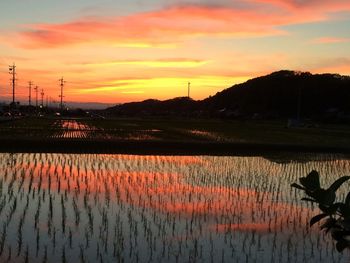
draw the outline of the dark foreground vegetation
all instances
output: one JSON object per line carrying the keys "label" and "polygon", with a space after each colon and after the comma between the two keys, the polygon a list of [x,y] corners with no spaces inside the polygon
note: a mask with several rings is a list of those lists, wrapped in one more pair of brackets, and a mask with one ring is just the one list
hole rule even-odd
{"label": "dark foreground vegetation", "polygon": [[322,221],[320,228],[326,232],[331,234],[332,238],[336,241],[336,249],[340,252],[347,248],[350,249],[350,242],[349,238],[350,234],[350,190],[343,201],[337,200],[336,193],[340,186],[350,179],[350,176],[344,176],[336,180],[329,188],[321,188],[319,174],[317,171],[313,171],[305,177],[300,177],[300,185],[293,182],[292,186],[303,191],[308,196],[301,199],[305,201],[314,203],[318,205],[321,213],[310,219],[310,226]]}

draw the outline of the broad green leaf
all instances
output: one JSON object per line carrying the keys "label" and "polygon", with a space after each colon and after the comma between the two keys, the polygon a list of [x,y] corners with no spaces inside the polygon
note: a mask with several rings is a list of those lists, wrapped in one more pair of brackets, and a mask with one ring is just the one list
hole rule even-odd
{"label": "broad green leaf", "polygon": [[290,187],[292,187],[299,189],[304,190],[306,189],[298,184],[294,183],[290,185],[292,186]]}
{"label": "broad green leaf", "polygon": [[338,241],[342,240],[344,235],[344,231],[340,230],[337,228],[334,230],[333,229],[331,234],[333,238],[334,239]]}
{"label": "broad green leaf", "polygon": [[301,184],[306,188],[311,191],[312,191],[316,190],[320,188],[319,175],[317,171],[313,170],[305,177],[303,177],[299,179]]}
{"label": "broad green leaf", "polygon": [[349,191],[346,197],[345,202],[346,206],[350,207],[350,191]]}
{"label": "broad green leaf", "polygon": [[340,203],[338,202],[333,204],[332,204],[327,207],[324,209],[327,214],[332,215],[334,214],[342,208],[343,204],[344,203]]}
{"label": "broad green leaf", "polygon": [[313,199],[305,197],[300,200],[304,201],[315,202],[317,203],[317,201]]}
{"label": "broad green leaf", "polygon": [[327,207],[332,204],[335,200],[336,196],[334,192],[332,191],[325,190],[320,188],[312,192],[308,191],[306,193],[313,198],[321,205],[323,205]]}
{"label": "broad green leaf", "polygon": [[332,191],[326,191],[327,193],[324,197],[323,202],[324,204],[329,205],[333,204],[335,200],[336,196],[334,192]]}
{"label": "broad green leaf", "polygon": [[340,212],[342,216],[343,216],[345,220],[349,220],[350,222],[350,207],[345,205],[344,205],[340,207]]}
{"label": "broad green leaf", "polygon": [[345,182],[350,179],[350,176],[344,176],[340,178],[335,181],[328,189],[328,191],[336,192],[341,185]]}
{"label": "broad green leaf", "polygon": [[310,226],[314,225],[316,223],[322,219],[328,216],[327,214],[321,214],[314,216],[310,221]]}
{"label": "broad green leaf", "polygon": [[349,247],[349,243],[345,240],[341,240],[336,243],[336,248],[338,252],[342,252],[345,248]]}
{"label": "broad green leaf", "polygon": [[336,222],[337,221],[333,218],[328,218],[324,224],[322,224],[320,228],[322,229],[326,229],[326,233],[335,226]]}

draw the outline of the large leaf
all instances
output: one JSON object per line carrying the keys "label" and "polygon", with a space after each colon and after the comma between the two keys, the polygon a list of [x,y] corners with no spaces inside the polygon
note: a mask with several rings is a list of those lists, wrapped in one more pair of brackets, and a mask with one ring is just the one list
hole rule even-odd
{"label": "large leaf", "polygon": [[304,201],[315,202],[317,203],[317,201],[313,199],[305,197],[300,200]]}
{"label": "large leaf", "polygon": [[333,218],[328,218],[325,223],[321,225],[321,229],[326,229],[326,233],[335,226],[337,221]]}
{"label": "large leaf", "polygon": [[299,189],[304,190],[306,189],[298,184],[294,183],[290,185],[292,186],[290,187],[292,187]]}
{"label": "large leaf", "polygon": [[344,235],[345,235],[343,230],[339,228],[338,229],[338,225],[336,229],[332,229],[331,236],[332,234],[332,238],[338,241],[342,240]]}
{"label": "large leaf", "polygon": [[348,242],[344,240],[341,240],[336,243],[336,248],[338,252],[341,252],[350,245],[349,244]]}
{"label": "large leaf", "polygon": [[319,175],[317,171],[313,170],[305,177],[303,177],[299,179],[301,184],[306,188],[311,191],[312,191],[316,190],[320,188]]}
{"label": "large leaf", "polygon": [[[333,191],[325,190],[320,188],[312,192],[308,191],[305,192],[311,197],[315,199],[319,204],[327,207],[332,204],[335,200],[336,196],[334,192]],[[323,210],[322,207],[321,209]]]}
{"label": "large leaf", "polygon": [[314,225],[316,223],[322,219],[328,216],[327,214],[321,214],[314,216],[310,221],[310,226]]}
{"label": "large leaf", "polygon": [[323,211],[327,214],[329,215],[333,215],[337,213],[336,212],[340,210],[344,204],[342,203],[336,202],[338,203],[331,204],[328,206],[323,208],[322,211]]}
{"label": "large leaf", "polygon": [[328,189],[329,191],[336,192],[341,185],[345,182],[350,179],[350,176],[344,176],[340,178],[335,181]]}
{"label": "large leaf", "polygon": [[345,205],[349,207],[350,207],[350,192],[348,192],[348,193],[345,200]]}
{"label": "large leaf", "polygon": [[346,205],[347,204],[342,204],[339,208],[339,210],[341,214],[341,215],[345,218],[343,219],[350,220],[350,206]]}

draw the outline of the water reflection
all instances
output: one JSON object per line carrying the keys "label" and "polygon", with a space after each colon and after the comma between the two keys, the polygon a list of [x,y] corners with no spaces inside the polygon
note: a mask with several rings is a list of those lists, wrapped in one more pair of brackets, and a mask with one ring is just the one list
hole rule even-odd
{"label": "water reflection", "polygon": [[52,135],[52,138],[88,138],[92,136],[98,129],[96,127],[88,125],[76,120],[72,120],[66,119],[68,120],[57,120],[52,126],[58,130]]}
{"label": "water reflection", "polygon": [[336,253],[331,239],[320,234],[316,227],[309,229],[306,222],[317,212],[310,205],[299,202],[301,196],[290,188],[289,184],[313,169],[319,170],[324,184],[330,184],[333,179],[350,172],[350,161],[333,155],[306,162],[275,163],[261,157],[197,157],[105,155],[39,154],[0,154],[0,261],[24,261],[43,262],[46,256],[50,262],[61,262],[65,258],[70,262],[120,261],[145,262],[300,262],[348,262],[348,256]]}

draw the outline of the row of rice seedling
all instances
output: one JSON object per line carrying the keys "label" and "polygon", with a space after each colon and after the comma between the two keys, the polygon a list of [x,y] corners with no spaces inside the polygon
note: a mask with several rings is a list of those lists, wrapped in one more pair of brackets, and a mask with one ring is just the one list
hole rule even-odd
{"label": "row of rice seedling", "polygon": [[86,124],[81,121],[75,120],[58,120],[50,127],[56,131],[52,134],[51,138],[60,138],[71,139],[75,138],[88,139],[100,139],[109,140],[113,139],[124,140],[153,140],[157,138],[154,136],[159,130],[134,130],[114,129],[104,130],[103,128],[99,128]]}
{"label": "row of rice seedling", "polygon": [[71,120],[67,119],[69,120],[56,120],[52,126],[51,128],[57,131],[52,135],[52,138],[89,138],[93,136],[90,136],[98,130],[96,127],[95,127],[87,125],[79,121],[75,120]]}
{"label": "row of rice seedling", "polygon": [[326,183],[350,171],[350,161],[336,156],[323,156],[315,161],[276,163],[260,157],[218,157],[202,156],[196,157],[109,155],[45,154],[0,154],[0,262],[7,262],[207,262],[336,262],[346,262],[347,258],[336,253],[331,242],[316,230],[307,228],[308,219],[314,214],[313,207],[308,204],[300,204],[298,194],[291,190],[289,185],[311,169],[320,170]]}

